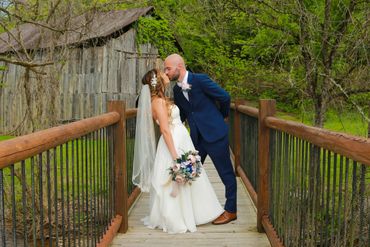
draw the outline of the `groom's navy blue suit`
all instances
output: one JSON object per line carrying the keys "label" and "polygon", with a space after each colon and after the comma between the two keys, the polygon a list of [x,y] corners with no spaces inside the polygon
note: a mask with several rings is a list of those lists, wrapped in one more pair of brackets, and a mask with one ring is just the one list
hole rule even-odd
{"label": "groom's navy blue suit", "polygon": [[237,188],[235,174],[231,162],[230,157],[228,137],[228,126],[223,119],[228,117],[230,108],[230,97],[228,93],[220,87],[206,75],[193,73],[188,72],[188,82],[191,86],[191,90],[188,92],[189,100],[186,99],[181,89],[177,84],[173,87],[175,104],[179,107],[181,119],[183,122],[187,119],[190,129],[190,135],[196,149],[198,150],[203,162],[208,154],[211,158],[226,189],[226,197],[225,210],[232,213],[236,213],[237,193]]}

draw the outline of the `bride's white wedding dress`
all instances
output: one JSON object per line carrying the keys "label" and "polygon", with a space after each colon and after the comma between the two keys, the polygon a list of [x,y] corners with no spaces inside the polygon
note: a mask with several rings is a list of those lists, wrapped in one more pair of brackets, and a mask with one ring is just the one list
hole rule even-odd
{"label": "bride's white wedding dress", "polygon": [[[164,140],[162,135],[157,146],[150,192],[150,215],[144,218],[144,224],[151,228],[159,228],[168,233],[183,233],[188,231],[192,232],[196,231],[196,226],[210,222],[217,218],[224,210],[221,206],[217,198],[213,188],[204,169],[202,167],[201,175],[191,184],[180,185],[177,196],[173,198],[170,194],[172,190],[172,183],[168,183],[169,179],[169,168],[172,163],[172,158]],[[174,105],[171,109],[171,121],[170,126],[173,139],[178,155],[190,150],[195,150],[189,134],[185,126],[181,123],[179,111],[178,107]]]}

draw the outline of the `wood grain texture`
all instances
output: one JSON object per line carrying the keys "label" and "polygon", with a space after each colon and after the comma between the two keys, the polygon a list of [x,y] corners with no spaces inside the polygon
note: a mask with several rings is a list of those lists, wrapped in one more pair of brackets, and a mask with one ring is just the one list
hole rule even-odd
{"label": "wood grain texture", "polygon": [[257,202],[258,198],[256,191],[254,189],[252,184],[248,178],[248,177],[241,166],[239,166],[238,168],[237,166],[237,171],[241,179],[246,187],[251,198],[255,206],[257,206]]}
{"label": "wood grain texture", "polygon": [[[177,234],[168,234],[159,229],[150,229],[144,226],[141,220],[149,213],[149,193],[142,193],[138,200],[134,204],[129,216],[129,228],[126,234],[118,234],[112,242],[111,247],[117,247],[121,246],[130,247],[139,247],[148,246],[152,247],[175,246],[182,247],[205,246],[217,246],[238,247],[242,246],[259,247],[264,247],[271,246],[267,238],[266,234],[257,232],[256,223],[256,209],[240,178],[237,178],[238,188],[238,219],[226,225],[213,225],[210,223],[203,225],[197,226],[197,232],[193,233]],[[204,166],[210,180],[221,203],[223,204],[225,200],[224,197],[225,189],[210,159],[207,158]]]}
{"label": "wood grain texture", "polygon": [[282,120],[275,117],[268,117],[264,120],[267,127],[282,131],[290,134],[305,140],[318,146],[324,148],[352,159],[368,166],[370,165],[370,139],[327,130],[322,129],[314,127],[307,126],[296,122],[286,120]]}
{"label": "wood grain texture", "polygon": [[[56,78],[56,86],[55,109],[50,109],[50,99],[48,92],[40,95],[39,90],[33,85],[37,85],[35,77],[32,73],[29,83],[32,97],[43,97],[44,104],[31,103],[28,107],[25,95],[25,71],[22,67],[1,62],[0,65],[6,65],[9,70],[1,71],[2,79],[6,83],[6,87],[0,87],[0,133],[9,133],[22,123],[28,108],[32,108],[35,113],[37,108],[41,108],[43,112],[55,112],[56,120],[61,123],[73,121],[99,115],[105,113],[107,101],[116,99],[125,100],[127,109],[135,107],[135,100],[141,89],[141,79],[146,72],[152,68],[161,67],[163,62],[156,56],[146,56],[145,53],[158,54],[158,50],[151,44],[142,45],[139,47],[135,44],[136,32],[134,28],[113,39],[109,39],[104,46],[93,47],[73,48],[68,50],[60,63],[55,66],[61,69],[54,70],[46,68],[49,74],[42,79],[42,85],[51,85],[52,78]],[[27,118],[23,126],[26,133],[30,133],[30,123]],[[41,115],[33,117],[47,120],[48,116]],[[44,53],[39,55],[40,61],[48,54]]]}
{"label": "wood grain texture", "polygon": [[241,105],[236,105],[236,107],[238,111],[247,115],[250,116],[257,118],[259,117],[259,109],[240,104]]}
{"label": "wood grain texture", "polygon": [[100,116],[86,119],[76,122],[40,131],[12,139],[0,142],[0,169],[27,158],[69,141],[99,129],[116,123],[120,117],[117,112],[110,112],[112,113],[107,113]]}
{"label": "wood grain texture", "polygon": [[125,132],[126,125],[125,110],[125,106],[124,102],[120,101],[108,101],[108,112],[115,112],[120,114],[120,118],[118,122],[114,125],[114,132],[113,132],[115,136],[114,141],[114,162],[115,176],[114,180],[115,184],[115,213],[123,217],[121,225],[119,229],[119,233],[126,233],[128,226],[128,202],[127,173],[126,152],[123,150],[126,150],[126,130]]}
{"label": "wood grain texture", "polygon": [[108,229],[105,233],[102,238],[96,246],[99,247],[108,247],[114,238],[114,237],[118,231],[118,230],[120,227],[122,220],[122,216],[118,215],[116,215],[116,216],[111,222]]}
{"label": "wood grain texture", "polygon": [[[236,110],[234,110],[234,164],[236,173],[239,177],[239,174],[238,173],[241,161],[240,162],[241,148],[241,128],[240,113]],[[235,103],[236,107],[237,108],[241,103],[240,101],[236,101]]]}
{"label": "wood grain texture", "polygon": [[269,153],[270,132],[264,121],[266,117],[274,115],[276,110],[275,105],[275,100],[259,100],[258,133],[258,161],[259,177],[257,187],[257,193],[258,197],[257,204],[257,226],[259,233],[264,231],[262,224],[262,218],[264,215],[268,215],[269,201],[269,174],[270,170]]}
{"label": "wood grain texture", "polygon": [[268,237],[272,247],[284,247],[284,246],[281,241],[278,237],[278,236],[269,219],[267,215],[264,215],[262,219],[262,223]]}

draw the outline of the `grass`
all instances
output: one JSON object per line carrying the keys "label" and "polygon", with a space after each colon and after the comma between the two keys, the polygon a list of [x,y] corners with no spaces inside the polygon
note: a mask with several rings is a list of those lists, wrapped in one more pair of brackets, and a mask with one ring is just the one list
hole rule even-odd
{"label": "grass", "polygon": [[[47,169],[47,156],[45,151],[42,155],[42,170],[39,164],[40,158],[39,154],[33,157],[33,164],[31,158],[25,159],[25,178],[23,182],[21,177],[22,169],[20,161],[14,165],[14,169],[16,176],[13,180],[10,172],[12,172],[11,167],[1,169],[3,179],[5,206],[6,210],[5,215],[7,220],[11,221],[12,195],[14,196],[16,210],[17,220],[22,220],[23,210],[23,191],[25,194],[25,208],[33,215],[39,215],[40,199],[40,185],[42,184],[43,195],[42,198],[44,209],[51,207],[53,220],[55,215],[54,206],[58,208],[58,216],[62,210],[62,200],[64,203],[64,214],[68,209],[71,218],[72,216],[72,209],[77,207],[77,202],[81,206],[81,210],[77,211],[73,218],[63,220],[70,220],[78,225],[82,224],[93,217],[92,210],[96,207],[95,203],[101,204],[110,201],[110,183],[115,180],[110,176],[108,146],[106,139],[101,139],[97,135],[92,138],[74,140],[73,148],[71,141],[55,148],[50,150],[50,176],[48,176]],[[129,163],[133,157],[133,150],[134,140],[128,137],[126,141],[127,149],[127,159]],[[133,188],[131,181],[132,180],[128,178],[129,194]],[[128,163],[128,174],[131,179],[132,169],[132,168]],[[1,140],[13,138],[9,136],[1,136]],[[50,206],[47,197],[49,192],[51,197]],[[57,192],[57,198],[54,197],[55,189]],[[25,190],[22,190],[22,184],[25,184]],[[40,181],[40,174],[42,174],[42,181]],[[88,212],[85,208],[88,203]],[[74,166],[72,166],[72,158],[74,161]],[[105,210],[100,212],[105,214]],[[45,216],[48,211],[44,211]],[[78,161],[78,168],[76,165]]]}
{"label": "grass", "polygon": [[[72,143],[68,141],[68,145],[64,144],[50,150],[50,178],[51,186],[54,187],[54,180],[56,180],[59,191],[63,185],[65,188],[67,184],[72,185],[72,180],[79,180],[79,184],[75,184],[74,190],[82,191],[82,187],[90,191],[91,186],[99,187],[104,189],[96,193],[106,193],[104,186],[105,181],[100,181],[102,175],[106,174],[109,168],[108,161],[109,157],[107,153],[107,144],[105,140],[97,140],[89,139],[83,140],[79,139],[74,141],[74,146],[72,149]],[[33,161],[34,168],[32,169],[31,157],[25,160],[26,185],[31,187],[32,183],[38,191],[39,174],[42,172],[44,188],[46,190],[47,175],[46,170],[47,156],[45,151],[42,156],[42,170],[39,169],[39,155],[34,156]],[[4,184],[5,189],[10,189],[11,179],[11,168],[3,168]],[[126,143],[128,151],[127,156],[128,163],[133,160],[134,139],[127,139]],[[16,201],[21,200],[21,183],[17,178],[15,181]],[[15,174],[21,175],[21,164],[19,162],[14,165]],[[132,165],[128,164],[128,176],[132,175]],[[130,193],[132,189],[131,178],[128,182]],[[34,174],[35,181],[32,182],[32,178],[31,174]],[[2,140],[12,138],[2,136]],[[63,182],[61,179],[61,171],[63,171]],[[68,171],[66,164],[68,159]],[[72,167],[72,160],[75,162]],[[57,169],[55,178],[55,168]],[[68,174],[68,182],[67,179],[67,172]],[[77,178],[77,171],[79,174]],[[75,196],[78,196],[76,192]]]}
{"label": "grass", "polygon": [[[324,125],[324,128],[330,130],[349,134],[358,136],[367,137],[368,124],[358,112],[354,111],[349,111],[345,113],[341,113],[330,109],[327,113],[326,118]],[[303,123],[307,125],[312,126],[312,114],[306,113],[300,115],[298,114],[287,113],[281,112],[277,112],[277,117],[284,119]]]}
{"label": "grass", "polygon": [[14,138],[11,136],[1,136],[0,134],[0,141],[8,140],[9,139]]}

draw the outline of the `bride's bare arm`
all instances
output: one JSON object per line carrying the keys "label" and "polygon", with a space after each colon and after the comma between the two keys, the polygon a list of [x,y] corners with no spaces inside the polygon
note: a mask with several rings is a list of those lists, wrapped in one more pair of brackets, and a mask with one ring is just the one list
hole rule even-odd
{"label": "bride's bare arm", "polygon": [[168,112],[165,100],[161,98],[155,98],[152,103],[153,117],[159,121],[160,129],[162,135],[173,159],[176,159],[178,156],[177,152],[175,148],[169,124],[169,119]]}

